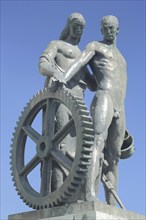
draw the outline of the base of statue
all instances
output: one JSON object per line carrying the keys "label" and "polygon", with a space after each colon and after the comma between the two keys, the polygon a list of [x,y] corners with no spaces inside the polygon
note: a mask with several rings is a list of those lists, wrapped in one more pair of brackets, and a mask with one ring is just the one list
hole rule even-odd
{"label": "base of statue", "polygon": [[69,204],[65,205],[51,208],[33,211],[27,212],[11,215],[8,216],[8,220],[59,220],[111,220],[146,220],[146,217],[142,215],[126,210],[119,208],[107,205],[99,201],[90,201],[92,202],[88,202]]}

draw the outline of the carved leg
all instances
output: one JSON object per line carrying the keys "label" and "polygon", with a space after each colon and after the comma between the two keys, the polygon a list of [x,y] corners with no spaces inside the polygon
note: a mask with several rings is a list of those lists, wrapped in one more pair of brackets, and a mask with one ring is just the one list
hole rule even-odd
{"label": "carved leg", "polygon": [[98,90],[100,91],[97,91],[91,105],[91,113],[93,120],[95,136],[94,141],[93,151],[91,163],[88,174],[87,173],[86,188],[86,200],[91,200],[96,199],[100,183],[102,171],[102,167],[104,158],[103,152],[105,145],[105,141],[106,143],[108,129],[111,123],[113,116],[114,110],[113,112],[113,107],[112,100],[109,94],[102,90]]}
{"label": "carved leg", "polygon": [[103,158],[103,154],[102,152],[104,147],[105,139],[101,136],[103,135],[96,135],[95,138],[93,149],[92,159],[91,160],[91,164],[89,168],[89,173],[88,171],[85,185],[85,199],[89,201],[96,200],[97,200],[97,195],[100,183],[102,171]]}
{"label": "carved leg", "polygon": [[[125,115],[123,110],[123,112],[121,111],[119,115],[119,118],[113,118],[113,120],[109,129],[108,134],[106,149],[106,155],[105,155],[108,162],[109,166],[105,174],[107,178],[112,184],[115,190],[117,191],[118,185],[118,162],[120,157],[121,151],[121,147],[124,139],[125,127]],[[106,202],[111,205],[116,205],[116,201],[114,197],[109,190],[105,187],[105,192]]]}

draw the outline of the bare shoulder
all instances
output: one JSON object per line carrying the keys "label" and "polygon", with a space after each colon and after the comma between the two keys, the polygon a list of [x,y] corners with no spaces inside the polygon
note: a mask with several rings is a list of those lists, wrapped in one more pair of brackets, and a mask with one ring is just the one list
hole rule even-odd
{"label": "bare shoulder", "polygon": [[54,40],[50,42],[49,41],[48,47],[58,47],[60,44],[60,40]]}
{"label": "bare shoulder", "polygon": [[45,51],[43,52],[45,52],[48,53],[46,52],[52,53],[50,52],[55,53],[62,47],[62,41],[60,40],[54,40],[50,42],[49,43]]}
{"label": "bare shoulder", "polygon": [[97,41],[93,41],[91,42],[87,45],[86,49],[90,50],[94,50],[95,51],[101,49],[103,46],[103,44]]}

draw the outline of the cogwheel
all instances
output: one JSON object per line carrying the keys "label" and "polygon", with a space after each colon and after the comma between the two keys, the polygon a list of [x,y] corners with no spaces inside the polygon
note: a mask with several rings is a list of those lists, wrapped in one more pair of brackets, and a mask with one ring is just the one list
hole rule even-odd
{"label": "cogwheel", "polygon": [[[93,124],[83,100],[72,95],[64,88],[60,88],[55,92],[50,92],[49,90],[45,89],[36,94],[29,102],[24,109],[20,116],[14,131],[12,140],[10,161],[14,185],[21,199],[29,206],[35,209],[41,209],[59,205],[69,203],[81,186],[85,177],[90,161],[94,137]],[[74,158],[70,157],[63,153],[58,146],[61,142],[69,133],[72,127],[75,127],[76,139],[75,153]],[[57,162],[63,170],[67,171],[67,174],[62,185],[54,191],[51,190],[52,166],[53,161]],[[70,114],[69,120],[61,129],[56,132],[55,129],[56,106],[62,104],[69,110]],[[29,178],[29,175],[40,165],[39,174],[32,181],[40,183],[39,190],[35,188]],[[41,112],[41,132],[33,127],[33,123],[40,112]],[[31,143],[34,147],[34,153],[26,160],[25,156],[27,151],[31,151],[32,146],[27,149],[27,139],[31,140]]]}

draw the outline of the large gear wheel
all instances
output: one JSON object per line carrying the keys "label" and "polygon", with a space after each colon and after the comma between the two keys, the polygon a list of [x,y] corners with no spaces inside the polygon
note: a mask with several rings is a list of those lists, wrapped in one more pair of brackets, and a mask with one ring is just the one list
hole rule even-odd
{"label": "large gear wheel", "polygon": [[[55,92],[51,92],[47,89],[45,89],[36,94],[30,101],[24,109],[17,123],[13,136],[11,148],[11,168],[14,184],[19,195],[27,205],[35,209],[41,209],[58,205],[69,203],[81,186],[86,175],[90,161],[94,137],[93,124],[83,100],[72,95],[64,88],[60,88]],[[65,154],[57,147],[61,142],[69,133],[72,127],[74,127],[76,132],[76,147],[74,159],[72,159]],[[61,187],[52,192],[51,189],[52,161],[57,162],[63,170],[67,170],[68,173]],[[55,118],[56,106],[59,103],[65,105],[68,109],[71,115],[69,120],[65,126],[55,133]],[[33,182],[40,182],[40,187],[38,191],[31,183],[29,176],[38,166],[40,166],[38,179],[34,178]],[[37,115],[41,112],[41,123],[42,131],[40,132],[33,128],[33,124]],[[33,155],[29,155],[29,159],[25,159],[26,151],[31,151],[32,146],[26,147],[29,138],[35,150]]]}

